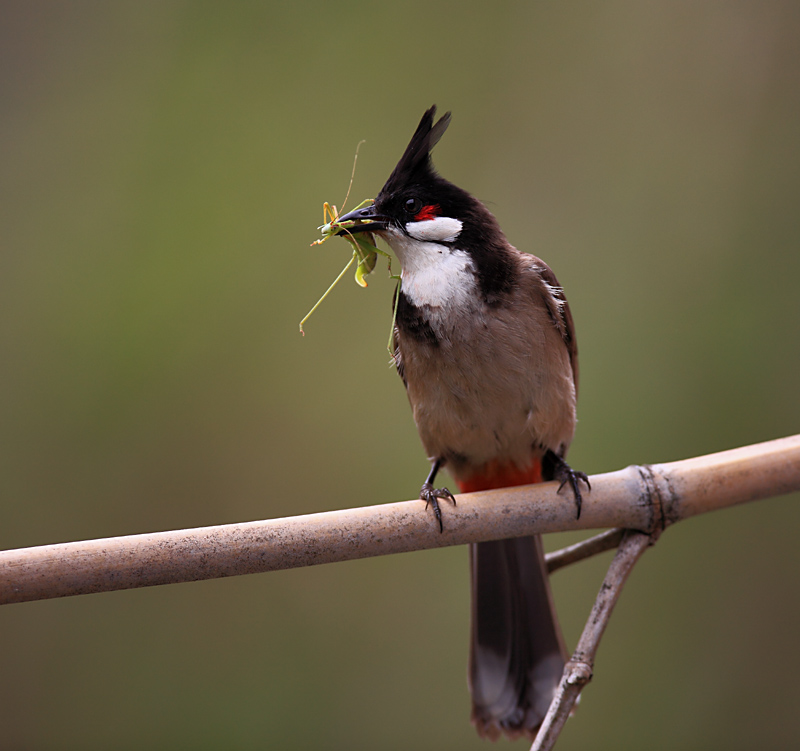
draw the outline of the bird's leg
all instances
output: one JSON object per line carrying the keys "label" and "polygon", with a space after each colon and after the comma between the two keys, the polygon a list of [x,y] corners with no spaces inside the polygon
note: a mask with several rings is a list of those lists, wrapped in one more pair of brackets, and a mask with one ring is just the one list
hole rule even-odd
{"label": "bird's leg", "polygon": [[443,524],[441,511],[439,506],[438,499],[444,499],[456,504],[455,498],[448,488],[434,488],[434,483],[436,475],[443,464],[442,458],[438,458],[433,461],[431,469],[428,476],[422,486],[420,492],[420,499],[426,502],[426,510],[429,504],[433,507],[434,514],[438,522],[440,533],[443,532]]}
{"label": "bird's leg", "polygon": [[587,489],[591,490],[590,482],[587,475],[580,471],[573,470],[566,462],[563,458],[553,451],[548,449],[543,459],[543,465],[551,470],[553,480],[561,481],[557,492],[560,492],[568,482],[572,488],[577,509],[577,518],[580,518],[582,502],[582,496],[579,484],[582,480],[586,485]]}

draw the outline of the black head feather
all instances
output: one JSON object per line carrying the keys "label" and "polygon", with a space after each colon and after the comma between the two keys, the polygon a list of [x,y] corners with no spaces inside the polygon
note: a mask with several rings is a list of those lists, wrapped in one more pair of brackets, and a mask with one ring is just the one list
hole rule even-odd
{"label": "black head feather", "polygon": [[424,113],[418,126],[403,155],[397,164],[383,188],[381,193],[390,193],[399,188],[415,182],[424,182],[434,174],[430,153],[445,132],[451,120],[451,113],[447,112],[433,125],[436,109],[435,104]]}
{"label": "black head feather", "polygon": [[515,283],[514,267],[509,255],[508,244],[495,218],[482,202],[438,174],[433,165],[430,153],[444,133],[450,122],[451,116],[449,111],[434,124],[436,105],[425,112],[404,153],[375,200],[372,210],[401,231],[411,218],[407,212],[408,204],[416,199],[423,205],[434,204],[441,215],[458,219],[464,224],[458,239],[459,248],[469,250],[476,266],[484,298],[491,303],[498,301]]}
{"label": "black head feather", "polygon": [[402,156],[375,200],[375,208],[386,217],[395,220],[400,227],[409,218],[404,209],[408,198],[418,198],[425,203],[433,203],[439,206],[445,215],[460,218],[467,206],[476,201],[470,195],[443,178],[435,171],[430,153],[442,136],[450,123],[451,113],[447,113],[434,123],[436,108],[435,104],[424,113],[416,130]]}

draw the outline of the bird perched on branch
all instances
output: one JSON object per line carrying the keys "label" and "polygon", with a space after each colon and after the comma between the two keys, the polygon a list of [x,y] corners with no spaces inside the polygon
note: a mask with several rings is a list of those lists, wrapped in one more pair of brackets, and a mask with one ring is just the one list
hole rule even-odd
{"label": "bird perched on branch", "polygon": [[[580,514],[581,482],[589,483],[585,474],[572,470],[564,459],[575,429],[578,370],[574,324],[564,293],[551,269],[542,260],[513,248],[488,209],[480,201],[440,176],[432,165],[430,153],[450,123],[450,112],[436,121],[433,106],[424,115],[404,153],[372,205],[353,211],[338,220],[358,222],[348,232],[371,231],[390,246],[402,264],[393,340],[394,362],[407,390],[417,428],[432,466],[419,494],[443,525],[440,501],[456,502],[449,489],[434,487],[436,473],[445,465],[462,493],[556,480],[571,487]],[[472,719],[481,736],[533,737],[547,710],[563,671],[566,652],[553,607],[540,537],[527,537],[471,545],[472,617],[469,681],[473,704]]]}

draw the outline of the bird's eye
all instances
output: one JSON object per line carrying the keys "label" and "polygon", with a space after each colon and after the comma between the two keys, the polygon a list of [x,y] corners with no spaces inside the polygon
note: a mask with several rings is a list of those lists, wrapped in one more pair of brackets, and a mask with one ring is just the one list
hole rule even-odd
{"label": "bird's eye", "polygon": [[421,210],[422,206],[422,201],[418,198],[409,198],[405,203],[404,207],[406,212],[410,214],[415,214]]}

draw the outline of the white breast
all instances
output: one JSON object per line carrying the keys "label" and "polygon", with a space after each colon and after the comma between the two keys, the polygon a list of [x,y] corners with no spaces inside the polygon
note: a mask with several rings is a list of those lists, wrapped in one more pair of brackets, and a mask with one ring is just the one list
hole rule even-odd
{"label": "white breast", "polygon": [[[412,304],[419,306],[445,307],[464,305],[475,299],[476,291],[475,269],[470,256],[464,251],[434,242],[413,238],[397,230],[388,230],[382,233],[402,264],[402,290]],[[434,224],[435,220],[416,224]]]}

